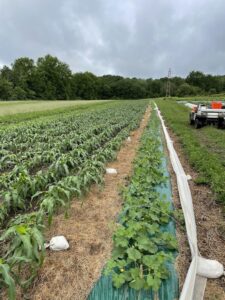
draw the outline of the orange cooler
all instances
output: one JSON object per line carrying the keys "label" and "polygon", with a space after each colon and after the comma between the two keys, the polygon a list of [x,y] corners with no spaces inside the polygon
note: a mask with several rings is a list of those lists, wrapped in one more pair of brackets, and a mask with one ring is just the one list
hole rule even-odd
{"label": "orange cooler", "polygon": [[212,101],[211,104],[212,109],[222,109],[222,102],[220,101]]}

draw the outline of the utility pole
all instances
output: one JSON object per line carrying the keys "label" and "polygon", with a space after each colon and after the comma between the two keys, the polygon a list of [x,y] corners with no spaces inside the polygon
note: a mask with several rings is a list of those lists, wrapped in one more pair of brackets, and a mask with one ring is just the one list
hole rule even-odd
{"label": "utility pole", "polygon": [[167,81],[166,90],[166,97],[171,97],[171,81],[170,83],[171,75],[171,68],[169,68]]}

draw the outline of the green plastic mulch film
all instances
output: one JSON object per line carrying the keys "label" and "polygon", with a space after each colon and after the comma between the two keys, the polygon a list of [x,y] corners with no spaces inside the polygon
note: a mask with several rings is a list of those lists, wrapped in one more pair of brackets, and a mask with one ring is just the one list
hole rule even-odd
{"label": "green plastic mulch film", "polygon": [[[131,288],[127,284],[118,289],[114,287],[112,281],[111,277],[103,274],[97,282],[89,295],[88,300],[149,300],[153,300],[157,299],[162,300],[171,300],[178,299],[179,292],[178,279],[176,271],[173,263],[168,263],[167,266],[170,274],[168,279],[162,281],[162,283],[158,292],[154,292],[151,290],[143,290],[137,291]],[[160,198],[166,199],[166,201],[171,201],[171,208],[173,207],[172,200],[172,195],[171,184],[167,167],[167,159],[164,150],[162,141],[161,139],[159,151],[163,152],[162,161],[162,167],[164,175],[166,178],[165,184],[159,186],[158,185],[156,189],[160,196]],[[161,227],[161,230],[171,233],[175,236],[175,225],[173,219],[165,226]],[[157,139],[157,136],[162,138],[161,129],[160,125],[158,125],[157,132],[153,133]]]}

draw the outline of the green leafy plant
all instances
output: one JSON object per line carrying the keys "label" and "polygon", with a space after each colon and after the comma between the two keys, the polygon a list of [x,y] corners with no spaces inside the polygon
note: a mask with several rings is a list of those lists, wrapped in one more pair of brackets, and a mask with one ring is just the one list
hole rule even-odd
{"label": "green leafy plant", "polygon": [[9,300],[14,300],[16,297],[16,293],[15,282],[10,273],[10,267],[4,260],[0,258],[0,284],[6,286],[8,290],[8,296]]}
{"label": "green leafy plant", "polygon": [[159,138],[159,124],[156,115],[152,112],[151,120],[142,138],[141,145],[137,158],[134,165],[134,171],[129,186],[123,189],[122,194],[124,201],[124,206],[120,217],[120,221],[113,236],[114,246],[111,259],[106,266],[105,273],[112,276],[112,280],[115,287],[118,288],[125,284],[136,290],[145,289],[151,289],[156,292],[160,287],[161,282],[169,276],[168,266],[173,260],[173,254],[177,247],[177,241],[175,236],[161,229],[170,222],[173,217],[173,213],[170,203],[164,199],[160,199],[156,187],[164,184],[165,180],[162,170],[162,152],[159,150],[161,146]]}
{"label": "green leafy plant", "polygon": [[38,268],[42,265],[45,253],[43,233],[46,220],[51,224],[53,217],[60,209],[68,216],[71,201],[74,197],[79,198],[88,191],[92,184],[102,185],[106,162],[116,158],[116,152],[120,147],[124,139],[129,136],[130,131],[137,128],[149,101],[134,101],[127,103],[114,104],[99,111],[86,112],[80,116],[72,112],[49,119],[41,119],[18,126],[1,131],[0,144],[0,222],[1,232],[0,241],[4,246],[0,251],[0,256],[2,257],[0,273],[0,287],[7,286],[11,299],[15,299],[15,285],[18,284],[23,287],[27,287],[36,275]]}

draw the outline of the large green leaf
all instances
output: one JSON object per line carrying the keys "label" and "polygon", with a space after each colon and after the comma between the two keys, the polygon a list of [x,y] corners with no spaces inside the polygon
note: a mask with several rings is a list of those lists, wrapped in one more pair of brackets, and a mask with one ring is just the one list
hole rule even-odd
{"label": "large green leaf", "polygon": [[15,282],[10,274],[10,269],[9,265],[1,263],[0,264],[0,273],[1,277],[0,278],[3,282],[8,288],[8,292],[9,300],[15,300],[16,298]]}
{"label": "large green leaf", "polygon": [[142,255],[141,252],[134,248],[129,248],[128,247],[127,252],[129,259],[133,260],[131,261],[136,261],[140,259],[141,259]]}

